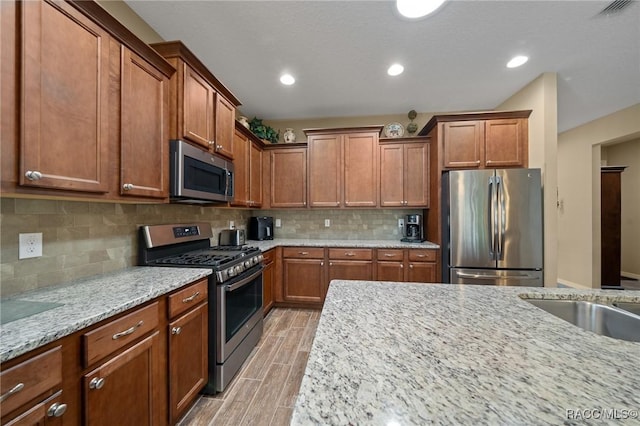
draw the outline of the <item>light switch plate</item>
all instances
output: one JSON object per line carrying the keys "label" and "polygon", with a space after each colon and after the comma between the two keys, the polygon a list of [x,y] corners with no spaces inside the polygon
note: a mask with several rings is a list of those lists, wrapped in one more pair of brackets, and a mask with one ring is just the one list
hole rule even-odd
{"label": "light switch plate", "polygon": [[324,225],[326,226],[324,227],[330,227],[330,219],[325,219]]}
{"label": "light switch plate", "polygon": [[19,259],[33,258],[42,256],[42,233],[19,233]]}
{"label": "light switch plate", "polygon": [[399,228],[403,228],[404,226],[404,219],[400,218],[398,220],[398,226]]}
{"label": "light switch plate", "polygon": [[235,229],[235,222],[233,221],[229,221],[229,229]]}
{"label": "light switch plate", "polygon": [[281,221],[281,219],[280,218],[276,218],[275,221],[275,227],[280,228],[282,226]]}

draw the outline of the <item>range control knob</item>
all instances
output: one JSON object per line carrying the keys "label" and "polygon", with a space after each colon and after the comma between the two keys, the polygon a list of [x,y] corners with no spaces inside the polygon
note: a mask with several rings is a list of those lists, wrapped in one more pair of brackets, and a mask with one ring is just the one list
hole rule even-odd
{"label": "range control knob", "polygon": [[261,254],[257,256],[259,262],[262,262],[264,258],[265,257]]}
{"label": "range control knob", "polygon": [[226,271],[228,277],[232,277],[236,275],[235,269],[232,266],[230,269],[229,267]]}
{"label": "range control knob", "polygon": [[252,265],[252,261],[250,260],[248,260],[244,262],[245,269],[246,268],[250,268]]}
{"label": "range control knob", "polygon": [[237,265],[234,267],[234,271],[236,275],[241,273],[243,270],[243,266],[239,265]]}

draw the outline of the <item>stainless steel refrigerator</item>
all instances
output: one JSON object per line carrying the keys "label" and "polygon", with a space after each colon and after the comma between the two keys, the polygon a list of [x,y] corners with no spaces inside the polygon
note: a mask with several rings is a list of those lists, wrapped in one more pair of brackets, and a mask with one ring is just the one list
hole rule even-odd
{"label": "stainless steel refrigerator", "polygon": [[443,269],[443,282],[455,284],[474,284],[524,286],[543,286],[543,220],[541,178],[540,169],[498,169],[494,170],[471,170],[446,172],[442,179]]}

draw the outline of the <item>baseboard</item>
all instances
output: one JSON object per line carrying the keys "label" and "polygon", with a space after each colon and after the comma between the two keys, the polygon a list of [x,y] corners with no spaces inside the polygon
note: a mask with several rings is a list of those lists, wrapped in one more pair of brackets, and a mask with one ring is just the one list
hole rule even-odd
{"label": "baseboard", "polygon": [[570,281],[562,279],[558,279],[558,288],[566,288],[587,289],[592,289],[592,287],[590,287]]}
{"label": "baseboard", "polygon": [[640,274],[636,274],[629,272],[622,271],[621,274],[621,276],[623,276],[636,279],[636,280],[640,280]]}

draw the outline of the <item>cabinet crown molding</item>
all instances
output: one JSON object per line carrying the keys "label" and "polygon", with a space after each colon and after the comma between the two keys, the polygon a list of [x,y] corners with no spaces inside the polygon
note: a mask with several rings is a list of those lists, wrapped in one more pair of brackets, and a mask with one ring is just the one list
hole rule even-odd
{"label": "cabinet crown molding", "polygon": [[380,134],[385,125],[371,125],[369,126],[350,127],[328,128],[314,128],[302,129],[306,136],[312,135],[327,134],[341,133],[342,134],[346,133],[369,132],[376,132]]}

